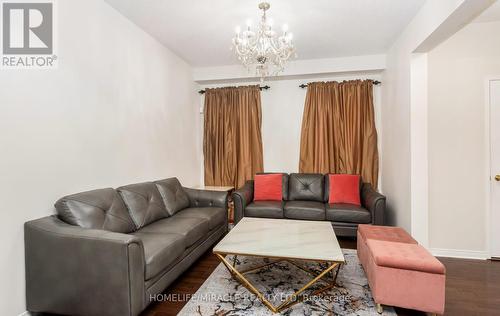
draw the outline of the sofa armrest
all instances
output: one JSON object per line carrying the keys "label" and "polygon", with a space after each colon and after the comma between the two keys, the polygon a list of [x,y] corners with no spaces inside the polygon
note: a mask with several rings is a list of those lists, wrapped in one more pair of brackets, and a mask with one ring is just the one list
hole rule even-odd
{"label": "sofa armrest", "polygon": [[139,314],[146,305],[145,288],[145,262],[142,241],[135,236],[94,229],[87,229],[65,223],[53,215],[36,220],[24,224],[25,246],[26,291],[27,311],[44,312],[68,315],[121,315],[134,316]]}
{"label": "sofa armrest", "polygon": [[224,208],[227,212],[228,202],[228,192],[224,191],[216,191],[204,190],[188,188],[184,187],[183,189],[187,194],[189,198],[190,202],[190,207],[207,207],[211,206]]}
{"label": "sofa armrest", "polygon": [[253,201],[254,191],[254,180],[250,180],[245,182],[243,186],[237,190],[233,192],[232,196],[234,203],[234,223],[237,223],[243,218],[245,207]]}
{"label": "sofa armrest", "polygon": [[372,224],[377,225],[384,225],[384,221],[386,206],[386,197],[378,192],[368,183],[363,183],[361,195],[362,202],[363,206],[371,212],[372,216]]}

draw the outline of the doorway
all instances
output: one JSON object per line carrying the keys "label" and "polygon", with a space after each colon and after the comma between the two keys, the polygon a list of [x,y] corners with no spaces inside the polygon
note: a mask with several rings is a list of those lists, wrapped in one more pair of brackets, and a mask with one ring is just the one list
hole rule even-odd
{"label": "doorway", "polygon": [[489,118],[490,134],[490,190],[491,202],[490,210],[491,214],[490,218],[491,258],[500,260],[500,79],[489,80],[489,100],[490,120]]}

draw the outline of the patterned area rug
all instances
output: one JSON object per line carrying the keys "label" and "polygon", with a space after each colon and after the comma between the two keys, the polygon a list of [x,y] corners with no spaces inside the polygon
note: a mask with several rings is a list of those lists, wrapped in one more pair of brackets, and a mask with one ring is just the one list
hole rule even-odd
{"label": "patterned area rug", "polygon": [[[310,295],[302,302],[294,305],[280,314],[293,316],[298,315],[378,315],[371,294],[366,277],[357,257],[356,250],[343,249],[346,264],[342,266],[337,279],[337,286],[316,296]],[[200,288],[191,298],[178,315],[186,316],[197,315],[205,316],[212,315],[275,315],[260,300],[237,281],[233,279],[225,266],[221,263]],[[245,275],[275,306],[281,302],[312,279],[311,275],[291,264],[284,261]],[[238,257],[237,266],[239,270],[269,262],[269,260],[250,257]],[[316,263],[299,262],[300,264],[318,272],[325,268]],[[319,282],[305,292],[311,293],[315,290],[325,286],[324,282]],[[384,307],[384,315],[397,315],[392,308]],[[227,258],[232,262],[232,256]]]}

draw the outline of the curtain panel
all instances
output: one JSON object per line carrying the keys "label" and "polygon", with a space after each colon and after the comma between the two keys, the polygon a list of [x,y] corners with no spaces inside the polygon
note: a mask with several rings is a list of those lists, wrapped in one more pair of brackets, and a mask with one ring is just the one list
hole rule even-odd
{"label": "curtain panel", "polygon": [[263,171],[263,155],[261,129],[262,116],[261,111],[261,100],[259,86],[246,86],[242,87],[229,87],[210,89],[206,89],[204,107],[204,135],[203,148],[204,152],[205,186],[233,186],[237,188],[241,187],[247,180],[252,179],[255,174]]}
{"label": "curtain panel", "polygon": [[308,84],[302,124],[299,168],[300,172],[325,173],[337,173],[360,174],[364,182],[371,183],[373,187],[377,189],[379,163],[373,101],[373,84],[371,80],[354,80],[341,82],[316,82]]}

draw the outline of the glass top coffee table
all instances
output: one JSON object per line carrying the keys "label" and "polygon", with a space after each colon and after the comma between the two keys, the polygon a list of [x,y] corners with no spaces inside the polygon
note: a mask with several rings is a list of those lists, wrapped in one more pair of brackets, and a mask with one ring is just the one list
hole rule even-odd
{"label": "glass top coffee table", "polygon": [[[276,313],[288,308],[303,299],[302,293],[318,281],[324,282],[327,284],[312,294],[316,295],[334,287],[337,275],[344,260],[343,254],[330,222],[256,218],[244,217],[213,249],[214,254],[222,261],[234,278],[243,284],[247,289],[255,294],[272,312]],[[256,287],[249,282],[245,275],[281,261],[287,261],[313,276],[312,280],[290,296],[278,306],[274,306]],[[265,264],[240,271],[236,269],[236,259],[238,255],[243,256],[271,258],[276,260]],[[319,274],[299,264],[296,260],[326,263],[326,267]],[[229,262],[225,255],[233,255],[233,263]],[[327,274],[331,274],[331,279],[326,281]]]}

